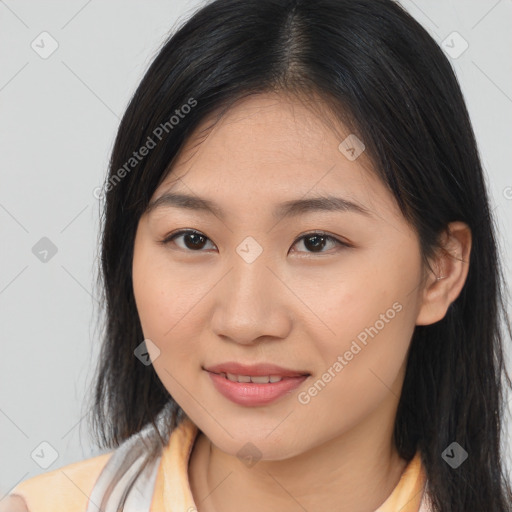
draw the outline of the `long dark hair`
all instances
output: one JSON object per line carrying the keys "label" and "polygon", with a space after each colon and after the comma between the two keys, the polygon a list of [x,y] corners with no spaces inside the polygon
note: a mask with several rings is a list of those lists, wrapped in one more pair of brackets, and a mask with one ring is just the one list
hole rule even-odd
{"label": "long dark hair", "polygon": [[[467,223],[473,233],[469,272],[463,289],[442,320],[432,325],[416,327],[411,342],[404,384],[396,418],[394,438],[400,456],[409,461],[419,449],[427,474],[433,509],[437,512],[504,512],[512,510],[512,493],[500,453],[500,434],[504,416],[505,392],[512,384],[504,366],[503,327],[512,335],[504,304],[504,281],[499,261],[495,227],[473,130],[457,79],[444,53],[421,25],[392,0],[215,0],[204,6],[178,28],[159,51],[132,98],[119,127],[104,188],[105,202],[101,239],[101,286],[106,314],[104,337],[92,399],[91,424],[100,446],[114,448],[154,419],[166,404],[171,404],[172,414],[163,441],[184,414],[157,377],[152,365],[144,365],[133,353],[144,339],[133,295],[131,273],[135,230],[152,194],[170,170],[180,148],[204,118],[217,113],[219,118],[234,102],[253,94],[274,91],[293,95],[311,103],[312,98],[320,98],[329,111],[363,140],[376,172],[394,196],[404,216],[418,233],[425,263],[438,246],[440,234],[455,219]],[[442,453],[454,441],[468,452],[468,459],[455,470],[443,460]],[[151,147],[145,156],[133,156],[142,146]]]}

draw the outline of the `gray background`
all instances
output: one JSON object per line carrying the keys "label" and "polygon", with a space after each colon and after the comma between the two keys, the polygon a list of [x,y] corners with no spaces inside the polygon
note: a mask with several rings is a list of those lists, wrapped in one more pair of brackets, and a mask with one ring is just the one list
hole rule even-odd
{"label": "gray background", "polygon": [[[92,191],[102,184],[118,123],[132,93],[167,34],[203,1],[155,0],[148,2],[129,0],[50,1],[0,0],[0,46],[2,50],[0,70],[0,224],[1,228],[0,275],[1,378],[0,399],[0,498],[20,481],[102,452],[93,446],[86,427],[84,398],[90,385],[98,350],[96,268],[98,261],[99,203]],[[498,217],[503,256],[507,262],[512,251],[512,176],[509,170],[512,159],[512,61],[511,0],[403,0],[403,4],[450,53],[471,114],[487,176],[493,208]],[[56,254],[34,254],[33,247],[38,248],[46,236],[57,250]],[[511,466],[511,434],[508,421],[505,426],[507,462]],[[56,52],[44,59],[40,53],[51,49],[52,40],[40,34],[46,30],[58,44]],[[464,41],[452,33],[456,31],[470,46],[462,53]],[[512,271],[507,267],[508,282]]]}

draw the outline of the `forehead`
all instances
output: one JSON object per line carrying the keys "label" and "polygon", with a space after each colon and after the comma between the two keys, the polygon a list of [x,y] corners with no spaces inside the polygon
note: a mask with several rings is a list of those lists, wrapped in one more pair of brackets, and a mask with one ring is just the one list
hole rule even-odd
{"label": "forehead", "polygon": [[302,102],[290,97],[269,93],[250,96],[232,106],[212,128],[212,115],[202,122],[183,146],[169,173],[153,195],[152,200],[171,190],[178,190],[191,195],[217,197],[219,203],[253,204],[259,201],[261,208],[295,199],[330,195],[343,197],[370,209],[387,208],[395,209],[394,199],[372,169],[371,163],[363,151],[355,159],[347,157],[345,141],[353,136],[339,121],[333,130],[333,119],[325,119],[317,110],[309,108]]}

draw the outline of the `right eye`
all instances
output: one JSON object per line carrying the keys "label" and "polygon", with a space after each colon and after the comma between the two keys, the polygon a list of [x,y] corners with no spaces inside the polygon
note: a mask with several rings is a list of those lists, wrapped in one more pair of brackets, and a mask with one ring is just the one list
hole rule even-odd
{"label": "right eye", "polygon": [[[166,245],[172,242],[176,245],[181,249],[185,250],[189,250],[193,252],[204,252],[200,250],[204,247],[207,240],[210,240],[205,235],[200,232],[195,230],[185,229],[168,235],[165,239],[159,242]],[[180,240],[181,243],[177,243],[176,240]]]}

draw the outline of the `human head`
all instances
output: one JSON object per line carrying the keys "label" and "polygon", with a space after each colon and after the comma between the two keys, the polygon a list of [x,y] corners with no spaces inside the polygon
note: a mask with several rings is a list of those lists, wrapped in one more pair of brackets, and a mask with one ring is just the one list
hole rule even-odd
{"label": "human head", "polygon": [[[329,113],[347,133],[355,133],[365,144],[364,157],[395,200],[398,210],[417,235],[422,262],[428,267],[450,222],[459,221],[468,225],[472,233],[471,262],[464,286],[441,320],[414,328],[395,425],[395,441],[402,456],[408,459],[420,448],[438,496],[457,501],[441,483],[449,480],[462,491],[465,482],[481,483],[476,467],[498,451],[499,437],[493,424],[501,399],[499,381],[502,359],[494,360],[492,353],[500,353],[499,312],[500,275],[492,220],[474,136],[460,89],[447,59],[425,30],[394,2],[381,0],[296,2],[288,1],[223,1],[208,3],[164,45],[139,86],[123,118],[112,155],[110,177],[117,173],[140,147],[146,146],[159,126],[162,140],[107,192],[102,257],[108,316],[106,343],[97,393],[97,403],[109,403],[109,417],[115,418],[115,440],[123,439],[152,419],[170,397],[152,368],[142,365],[132,352],[144,338],[135,302],[131,272],[135,234],[147,205],[177,160],[183,145],[209,115],[218,119],[245,98],[268,92],[284,92],[297,98],[318,97],[323,101],[312,105]],[[472,462],[455,474],[439,456],[453,439],[472,448]],[[119,388],[128,398],[117,402],[113,398]],[[192,106],[188,113],[180,109],[185,105]],[[487,382],[484,389],[476,383]]]}

